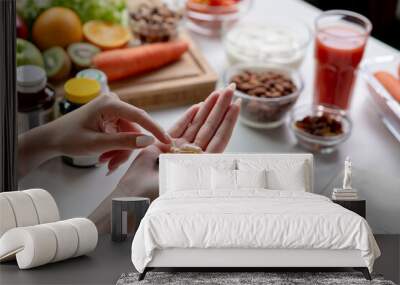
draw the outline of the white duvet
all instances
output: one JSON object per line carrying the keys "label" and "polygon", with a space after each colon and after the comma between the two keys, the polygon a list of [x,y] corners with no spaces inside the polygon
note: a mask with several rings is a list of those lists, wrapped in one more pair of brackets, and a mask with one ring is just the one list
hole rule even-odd
{"label": "white duvet", "polygon": [[280,191],[249,189],[248,191],[220,192],[217,198],[214,194],[198,196],[198,191],[187,191],[177,194],[173,192],[165,194],[155,200],[141,222],[132,244],[132,261],[136,269],[141,273],[152,258],[155,249],[176,248],[278,248],[325,249],[359,249],[367,267],[372,271],[374,260],[381,254],[367,222],[360,216],[334,203],[324,196],[298,191]]}

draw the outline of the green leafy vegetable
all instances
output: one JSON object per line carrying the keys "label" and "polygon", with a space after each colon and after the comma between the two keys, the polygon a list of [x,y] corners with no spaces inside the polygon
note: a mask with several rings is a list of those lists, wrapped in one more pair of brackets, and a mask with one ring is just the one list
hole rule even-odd
{"label": "green leafy vegetable", "polygon": [[67,7],[75,11],[81,18],[82,22],[86,22],[94,19],[121,23],[123,17],[122,15],[126,8],[126,4],[124,0],[52,0],[52,6],[58,6]]}
{"label": "green leafy vegetable", "polygon": [[66,7],[75,11],[80,16],[82,23],[92,20],[102,20],[117,23],[126,24],[127,15],[126,8],[126,0],[17,0],[17,6],[18,12],[23,19],[31,26],[38,15],[46,9],[56,6]]}
{"label": "green leafy vegetable", "polygon": [[51,1],[52,0],[17,0],[16,3],[17,11],[19,15],[23,18],[28,27],[32,27],[34,21],[40,13],[41,13],[46,9],[50,7]]}

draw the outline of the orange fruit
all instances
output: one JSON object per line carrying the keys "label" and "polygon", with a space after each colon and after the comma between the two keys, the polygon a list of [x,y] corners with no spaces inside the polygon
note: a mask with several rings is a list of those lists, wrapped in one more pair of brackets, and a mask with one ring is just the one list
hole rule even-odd
{"label": "orange fruit", "polygon": [[72,43],[81,41],[83,37],[82,30],[82,25],[79,16],[71,9],[60,7],[54,7],[48,9],[39,15],[39,16],[34,23],[32,30],[32,36],[34,41],[40,49],[44,50],[56,46],[65,47]]}
{"label": "orange fruit", "polygon": [[83,33],[86,40],[102,49],[113,49],[122,47],[126,45],[131,38],[131,34],[129,30],[125,27],[121,25],[102,21],[98,20],[93,20],[84,24],[83,29]]}

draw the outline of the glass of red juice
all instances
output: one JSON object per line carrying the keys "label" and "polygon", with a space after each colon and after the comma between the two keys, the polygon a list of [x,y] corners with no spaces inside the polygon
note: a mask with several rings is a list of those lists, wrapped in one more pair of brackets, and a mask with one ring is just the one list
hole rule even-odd
{"label": "glass of red juice", "polygon": [[371,22],[365,17],[361,15],[350,11],[340,10],[332,10],[323,13],[316,19],[315,52],[316,65],[315,70],[315,84],[314,103],[321,105],[326,105],[336,107],[345,110],[349,109],[354,84],[357,74],[357,68],[362,58],[368,37],[372,28]]}

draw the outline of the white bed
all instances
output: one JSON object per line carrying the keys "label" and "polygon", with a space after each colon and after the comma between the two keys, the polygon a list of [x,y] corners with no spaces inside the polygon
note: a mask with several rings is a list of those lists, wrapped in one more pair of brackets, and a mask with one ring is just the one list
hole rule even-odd
{"label": "white bed", "polygon": [[[237,268],[296,267],[352,267],[361,269],[367,279],[380,252],[367,223],[362,217],[332,202],[327,198],[313,193],[313,159],[311,154],[209,154],[197,155],[167,154],[160,157],[160,197],[153,202],[141,223],[132,243],[132,261],[137,270],[142,273],[141,279],[149,269],[157,267],[233,267]],[[260,187],[261,183],[265,170],[266,186]],[[230,175],[234,175],[234,187],[230,183]]]}

